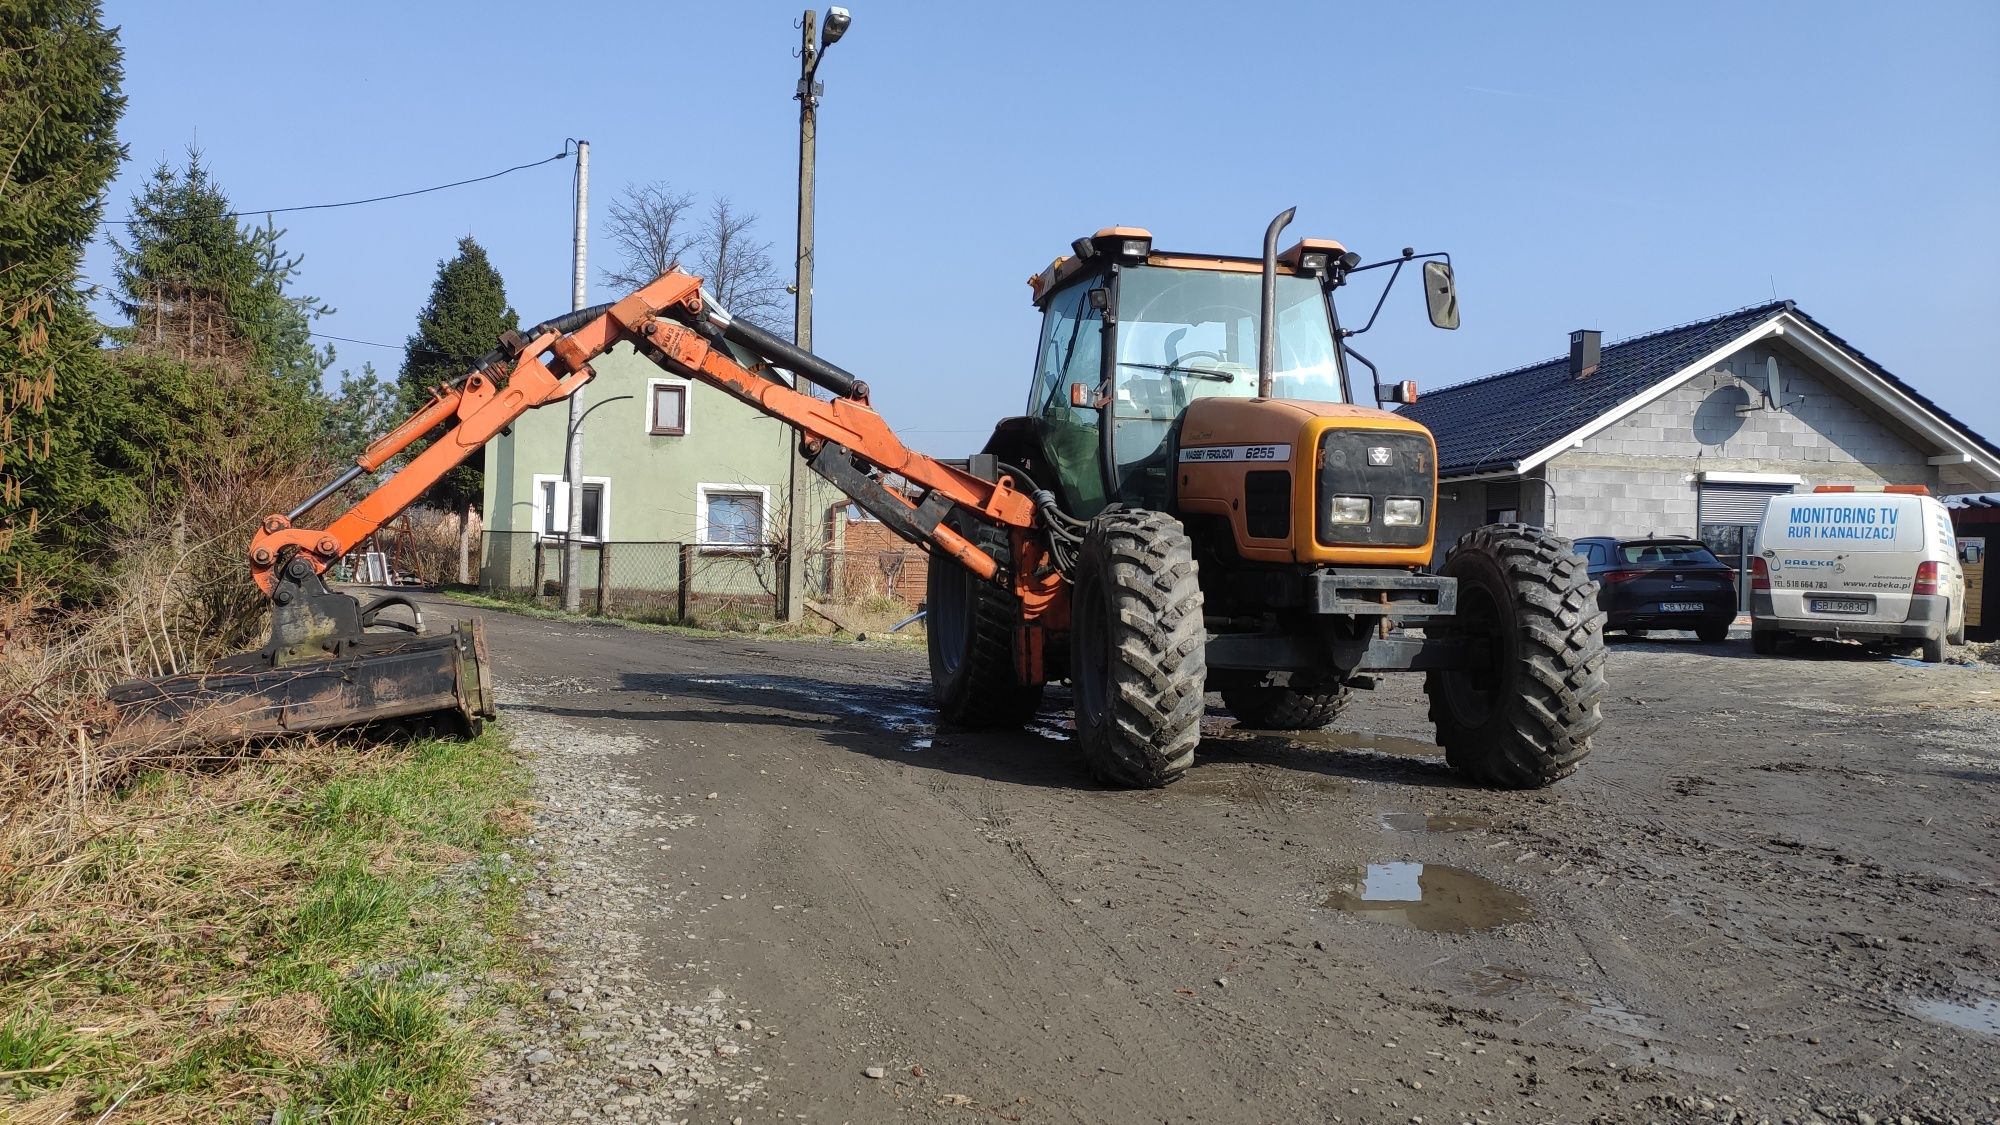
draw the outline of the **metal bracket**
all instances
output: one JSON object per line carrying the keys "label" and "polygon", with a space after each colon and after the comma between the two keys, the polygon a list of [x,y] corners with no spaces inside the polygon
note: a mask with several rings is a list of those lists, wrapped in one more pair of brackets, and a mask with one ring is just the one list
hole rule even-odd
{"label": "metal bracket", "polygon": [[929,492],[915,508],[890,494],[879,478],[871,477],[856,465],[850,449],[828,441],[810,459],[809,466],[900,537],[913,542],[926,543],[931,540],[938,525],[955,505],[950,498],[936,491]]}

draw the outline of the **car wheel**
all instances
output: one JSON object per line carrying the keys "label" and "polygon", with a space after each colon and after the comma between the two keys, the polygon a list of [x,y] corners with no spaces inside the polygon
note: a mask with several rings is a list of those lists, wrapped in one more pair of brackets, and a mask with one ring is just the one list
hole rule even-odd
{"label": "car wheel", "polygon": [[1700,624],[1695,630],[1696,636],[1701,642],[1712,644],[1726,641],[1732,622],[1728,620],[1721,620],[1716,622]]}

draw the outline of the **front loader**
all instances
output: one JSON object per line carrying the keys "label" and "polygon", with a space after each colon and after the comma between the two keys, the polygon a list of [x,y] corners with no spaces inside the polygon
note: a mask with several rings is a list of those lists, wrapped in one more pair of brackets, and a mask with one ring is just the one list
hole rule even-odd
{"label": "front loader", "polygon": [[[1369,266],[1334,242],[1308,239],[1276,252],[1288,211],[1267,229],[1262,258],[1159,253],[1146,230],[1111,227],[1081,240],[1029,283],[1044,323],[1026,412],[1002,422],[964,470],[907,449],[873,409],[864,381],[723,310],[689,276],[672,271],[626,298],[509,335],[502,347],[362,455],[354,468],[288,516],[269,516],[249,547],[251,574],[275,604],[272,642],[231,662],[241,688],[194,676],[121,688],[128,723],[175,721],[198,712],[232,714],[237,733],[449,718],[463,728],[492,713],[490,682],[477,636],[458,629],[440,639],[380,634],[384,609],[327,590],[320,576],[337,559],[526,410],[564,398],[593,375],[589,361],[623,341],[672,374],[714,386],[799,429],[807,463],[892,531],[930,551],[928,642],[934,696],[946,723],[983,727],[1018,726],[1034,714],[1047,682],[1070,681],[1081,757],[1094,775],[1117,786],[1161,787],[1191,765],[1211,690],[1249,728],[1293,730],[1323,727],[1384,671],[1423,671],[1432,720],[1450,765],[1489,785],[1544,786],[1573,772],[1588,753],[1604,690],[1602,621],[1584,565],[1563,539],[1520,524],[1480,528],[1462,537],[1433,574],[1437,455],[1429,432],[1373,403],[1412,400],[1413,383],[1387,389],[1349,341],[1372,324],[1402,268],[1419,261],[1432,322],[1455,328],[1458,314],[1448,258],[1410,253]],[[319,502],[429,434],[433,444],[321,530],[297,523]],[[1367,325],[1343,328],[1333,297],[1357,273],[1393,267]],[[1369,405],[1356,404],[1350,360],[1370,371]],[[439,688],[449,679],[457,690],[445,705],[411,685]],[[805,393],[800,378],[832,392],[831,402]]]}

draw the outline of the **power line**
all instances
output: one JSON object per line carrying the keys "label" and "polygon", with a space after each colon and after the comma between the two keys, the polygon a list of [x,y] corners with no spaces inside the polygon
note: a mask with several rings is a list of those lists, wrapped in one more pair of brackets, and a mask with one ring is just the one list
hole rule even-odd
{"label": "power line", "polygon": [[[547,158],[518,165],[485,175],[413,190],[347,201],[261,209],[246,209],[226,213],[224,217],[230,218],[314,210],[341,208],[405,198],[483,182],[566,158],[571,154],[567,145],[565,150]],[[100,225],[134,225],[146,220],[127,218],[123,219],[100,220]]]}

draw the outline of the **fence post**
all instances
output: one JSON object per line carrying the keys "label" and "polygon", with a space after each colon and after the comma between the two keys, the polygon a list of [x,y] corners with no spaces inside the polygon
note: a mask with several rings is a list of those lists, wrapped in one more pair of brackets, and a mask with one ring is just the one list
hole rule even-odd
{"label": "fence post", "polygon": [[599,616],[608,615],[611,603],[610,590],[611,568],[611,543],[601,541],[598,548],[598,565],[596,611]]}
{"label": "fence post", "polygon": [[689,615],[692,580],[694,549],[692,544],[682,543],[679,548],[677,595],[677,623],[685,625]]}
{"label": "fence post", "polygon": [[533,555],[532,582],[530,593],[532,601],[539,601],[543,593],[545,577],[545,559],[542,541],[539,536],[531,537]]}

